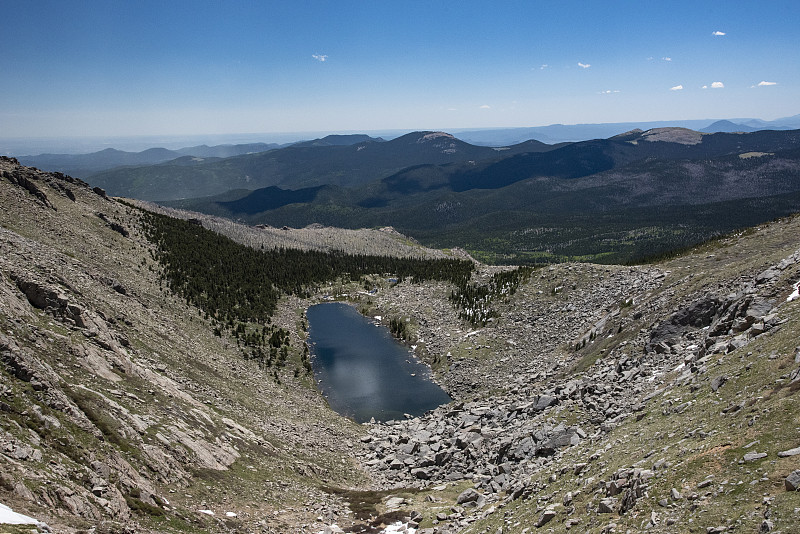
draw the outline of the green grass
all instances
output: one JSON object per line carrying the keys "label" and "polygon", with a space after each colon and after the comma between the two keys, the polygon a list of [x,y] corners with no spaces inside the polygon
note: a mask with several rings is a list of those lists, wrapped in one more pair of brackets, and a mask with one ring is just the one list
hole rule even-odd
{"label": "green grass", "polygon": [[141,455],[140,449],[126,438],[121,430],[122,426],[116,418],[108,413],[108,407],[101,397],[83,388],[72,388],[67,386],[63,389],[87,417],[102,433],[106,441],[116,446],[121,450],[136,457]]}

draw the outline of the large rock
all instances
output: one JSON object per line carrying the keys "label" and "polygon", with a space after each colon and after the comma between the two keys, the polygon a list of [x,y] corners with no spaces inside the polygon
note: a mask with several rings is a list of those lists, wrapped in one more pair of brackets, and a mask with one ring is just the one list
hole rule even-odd
{"label": "large rock", "polygon": [[460,494],[457,499],[457,504],[463,504],[478,501],[481,496],[482,495],[475,490],[476,489],[470,488]]}
{"label": "large rock", "polygon": [[552,456],[560,448],[562,448],[580,443],[580,436],[577,428],[572,427],[566,428],[558,428],[554,430],[553,434],[536,449],[537,456]]}
{"label": "large rock", "polygon": [[784,451],[779,452],[778,455],[780,457],[789,457],[797,455],[800,455],[800,447],[795,448]]}
{"label": "large rock", "polygon": [[668,342],[678,337],[689,328],[701,328],[711,325],[714,320],[724,305],[723,301],[717,297],[707,296],[676,312],[667,320],[651,331],[650,338],[646,345],[646,352],[667,352]]}
{"label": "large rock", "polygon": [[36,280],[23,278],[15,273],[11,275],[17,286],[23,293],[31,304],[38,309],[50,310],[57,310],[67,305],[67,297],[61,293],[55,288]]}
{"label": "large rock", "polygon": [[711,389],[715,392],[727,382],[727,377],[724,375],[720,375],[712,380],[711,385]]}
{"label": "large rock", "polygon": [[558,513],[553,509],[548,508],[543,512],[535,525],[538,528],[542,527],[554,518]]}
{"label": "large rock", "polygon": [[598,508],[598,513],[613,513],[617,511],[619,507],[618,499],[612,497],[601,499]]}
{"label": "large rock", "polygon": [[785,487],[787,491],[796,491],[800,490],[800,470],[796,470],[788,476],[785,480]]}
{"label": "large rock", "polygon": [[541,411],[548,407],[553,405],[557,402],[557,398],[549,395],[541,395],[537,400],[534,409],[537,411]]}

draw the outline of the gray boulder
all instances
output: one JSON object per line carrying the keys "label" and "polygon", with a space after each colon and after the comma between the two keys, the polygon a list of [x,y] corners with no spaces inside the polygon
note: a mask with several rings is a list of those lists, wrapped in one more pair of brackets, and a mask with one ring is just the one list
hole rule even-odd
{"label": "gray boulder", "polygon": [[616,512],[619,507],[618,499],[612,497],[601,499],[598,508],[598,513],[612,513]]}
{"label": "gray boulder", "polygon": [[785,480],[785,487],[787,491],[796,491],[800,490],[800,470],[796,470],[790,474]]}
{"label": "gray boulder", "polygon": [[541,515],[535,526],[539,528],[543,526],[553,519],[557,514],[556,510],[550,509],[546,509]]}
{"label": "gray boulder", "polygon": [[475,489],[469,488],[460,494],[457,499],[457,504],[463,504],[476,501],[482,496]]}

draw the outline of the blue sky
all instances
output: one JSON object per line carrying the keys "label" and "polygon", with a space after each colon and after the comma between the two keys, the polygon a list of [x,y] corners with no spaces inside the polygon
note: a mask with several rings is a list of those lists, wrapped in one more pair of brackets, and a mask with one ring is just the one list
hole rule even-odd
{"label": "blue sky", "polygon": [[5,20],[0,37],[4,74],[0,94],[0,137],[171,135],[270,132],[505,127],[584,123],[744,117],[771,119],[800,113],[800,3],[796,1],[574,1],[476,2],[300,1],[296,2],[74,1],[0,1]]}

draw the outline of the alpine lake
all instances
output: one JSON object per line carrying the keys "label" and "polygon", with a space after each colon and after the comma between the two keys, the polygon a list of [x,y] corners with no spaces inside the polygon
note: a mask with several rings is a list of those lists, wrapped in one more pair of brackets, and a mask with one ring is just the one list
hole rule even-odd
{"label": "alpine lake", "polygon": [[416,358],[411,350],[398,342],[385,327],[361,315],[350,305],[334,302],[327,302],[308,307],[309,338],[314,374],[318,386],[333,410],[360,423],[372,420],[383,421],[402,419],[407,415],[418,416],[452,400],[448,394],[431,379],[429,367]]}

